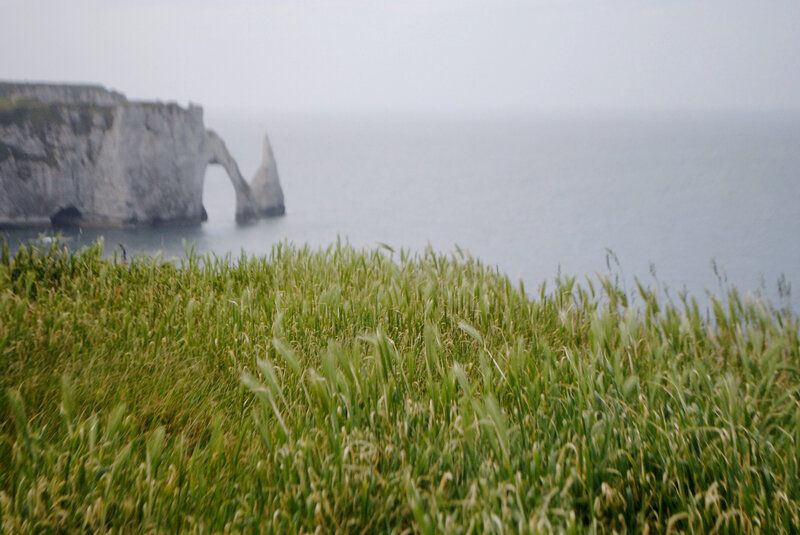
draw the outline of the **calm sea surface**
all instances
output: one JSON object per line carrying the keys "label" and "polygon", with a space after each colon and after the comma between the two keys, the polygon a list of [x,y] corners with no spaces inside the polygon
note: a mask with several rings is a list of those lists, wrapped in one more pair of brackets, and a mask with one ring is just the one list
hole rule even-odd
{"label": "calm sea surface", "polygon": [[[209,167],[203,199],[210,218],[203,226],[71,231],[63,233],[76,246],[104,236],[107,253],[123,243],[129,254],[142,253],[183,257],[184,243],[193,244],[198,252],[263,254],[282,239],[324,247],[340,237],[357,246],[375,247],[377,242],[420,252],[429,242],[436,251],[449,252],[459,246],[533,290],[559,273],[580,276],[608,273],[608,250],[620,261],[610,267],[631,290],[636,276],[651,286],[668,287],[672,296],[684,290],[700,298],[721,288],[712,264],[743,292],[761,292],[776,304],[800,310],[800,115],[697,114],[533,116],[521,118],[417,117],[375,118],[283,116],[256,112],[206,111],[206,126],[220,132],[248,180],[259,164],[263,132],[270,133],[287,205],[287,216],[244,226],[234,224],[234,192],[222,169]],[[39,231],[5,231],[11,244],[36,237]],[[790,297],[778,295],[778,279],[796,285]]]}

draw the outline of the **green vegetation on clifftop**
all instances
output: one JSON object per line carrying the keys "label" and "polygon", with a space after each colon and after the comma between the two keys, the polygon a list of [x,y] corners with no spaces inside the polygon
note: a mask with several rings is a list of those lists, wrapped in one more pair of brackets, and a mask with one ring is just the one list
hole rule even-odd
{"label": "green vegetation on clifftop", "polygon": [[266,258],[199,257],[190,251],[179,265],[150,258],[103,259],[99,244],[74,255],[58,247],[24,247],[12,258],[5,250],[0,262],[0,530],[5,533],[52,531],[179,532],[496,532],[797,532],[800,520],[800,357],[797,317],[731,291],[721,299],[712,299],[708,316],[690,299],[673,305],[639,284],[635,304],[608,279],[579,283],[567,276],[531,297],[519,286],[468,256],[360,251],[338,244],[320,252],[282,243]]}

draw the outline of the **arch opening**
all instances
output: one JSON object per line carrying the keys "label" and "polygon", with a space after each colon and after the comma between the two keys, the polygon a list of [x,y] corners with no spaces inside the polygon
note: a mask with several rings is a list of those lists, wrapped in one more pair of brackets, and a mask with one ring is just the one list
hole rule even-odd
{"label": "arch opening", "polygon": [[221,164],[212,161],[206,166],[203,183],[202,200],[202,221],[216,226],[220,224],[228,225],[234,223],[236,219],[237,200],[235,188],[226,170]]}

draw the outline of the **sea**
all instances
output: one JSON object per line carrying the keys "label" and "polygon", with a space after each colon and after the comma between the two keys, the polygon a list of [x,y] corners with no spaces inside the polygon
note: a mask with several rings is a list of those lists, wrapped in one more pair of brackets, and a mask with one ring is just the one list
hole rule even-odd
{"label": "sea", "polygon": [[[398,114],[296,114],[266,111],[206,109],[205,124],[219,133],[248,179],[260,164],[263,135],[268,134],[276,157],[287,211],[285,216],[238,226],[234,220],[235,193],[223,169],[211,165],[206,172],[203,201],[210,218],[203,225],[118,229],[60,230],[66,244],[76,249],[103,236],[106,254],[157,255],[168,261],[181,258],[189,248],[218,256],[267,255],[275,244],[286,240],[322,249],[339,241],[358,247],[422,253],[428,246],[443,254],[458,254],[459,248],[525,286],[532,295],[543,284],[552,289],[557,277],[574,276],[581,282],[609,275],[633,295],[637,281],[677,303],[684,293],[708,304],[708,294],[721,295],[730,284],[742,294],[759,295],[776,307],[800,310],[800,112],[594,112],[495,114],[462,113]],[[53,236],[32,228],[1,232],[10,245]]]}

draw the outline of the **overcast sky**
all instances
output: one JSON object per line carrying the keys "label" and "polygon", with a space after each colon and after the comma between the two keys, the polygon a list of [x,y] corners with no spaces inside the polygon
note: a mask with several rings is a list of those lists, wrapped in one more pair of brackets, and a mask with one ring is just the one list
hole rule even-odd
{"label": "overcast sky", "polygon": [[209,106],[257,107],[278,110],[511,110],[629,108],[713,108],[800,109],[800,0],[143,0],[0,0],[0,78],[102,83],[135,98],[190,101]]}

